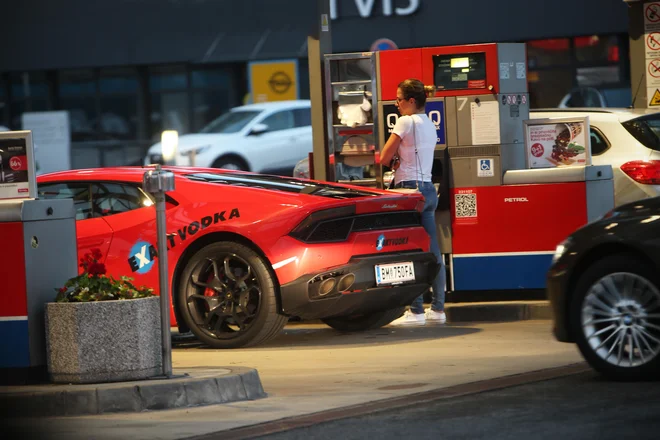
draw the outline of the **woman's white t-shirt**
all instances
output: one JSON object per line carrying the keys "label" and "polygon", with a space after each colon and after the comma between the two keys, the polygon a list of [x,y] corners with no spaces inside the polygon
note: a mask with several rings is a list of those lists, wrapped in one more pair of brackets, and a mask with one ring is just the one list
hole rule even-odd
{"label": "woman's white t-shirt", "polygon": [[[399,117],[393,129],[392,133],[397,135],[402,139],[398,150],[398,154],[400,158],[400,166],[395,173],[395,183],[410,180],[431,181],[431,174],[435,147],[437,143],[437,135],[435,125],[431,121],[426,114],[416,114],[409,116],[405,116]],[[417,146],[417,151],[418,157],[415,156],[415,143]],[[413,135],[413,121],[415,130]]]}

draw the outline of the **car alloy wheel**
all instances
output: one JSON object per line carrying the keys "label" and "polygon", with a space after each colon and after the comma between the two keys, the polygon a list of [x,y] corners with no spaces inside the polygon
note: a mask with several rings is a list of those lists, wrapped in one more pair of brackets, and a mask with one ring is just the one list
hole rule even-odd
{"label": "car alloy wheel", "polygon": [[200,261],[193,271],[191,281],[199,289],[190,289],[187,298],[187,307],[195,322],[201,330],[216,338],[223,338],[232,337],[233,332],[247,331],[254,321],[261,303],[261,287],[249,263],[242,258],[234,254],[228,254]]}
{"label": "car alloy wheel", "polygon": [[260,344],[277,335],[287,322],[287,317],[277,314],[276,283],[274,275],[263,258],[252,249],[242,244],[233,242],[214,242],[197,251],[188,261],[182,273],[177,299],[178,309],[186,325],[202,342],[215,348],[235,348]]}
{"label": "car alloy wheel", "polygon": [[656,358],[660,352],[660,292],[648,279],[633,273],[619,272],[607,275],[596,282],[589,290],[583,302],[581,313],[581,330],[594,353],[607,363],[619,367],[639,367]]}

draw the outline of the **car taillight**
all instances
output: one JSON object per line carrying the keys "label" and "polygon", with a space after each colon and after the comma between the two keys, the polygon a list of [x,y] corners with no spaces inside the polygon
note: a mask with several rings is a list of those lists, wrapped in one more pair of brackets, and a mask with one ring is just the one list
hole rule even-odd
{"label": "car taillight", "polygon": [[632,161],[625,163],[620,167],[622,171],[635,181],[642,184],[647,184],[660,185],[660,161],[656,160],[644,161],[639,160],[637,161]]}

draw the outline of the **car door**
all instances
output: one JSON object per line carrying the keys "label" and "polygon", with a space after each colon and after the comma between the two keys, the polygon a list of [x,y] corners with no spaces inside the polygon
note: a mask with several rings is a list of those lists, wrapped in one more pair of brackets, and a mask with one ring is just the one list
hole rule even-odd
{"label": "car door", "polygon": [[[39,183],[38,188],[38,197],[44,199],[56,199],[73,198],[76,217],[77,250],[79,259],[93,249],[98,248],[102,253],[106,262],[113,237],[113,231],[107,222],[99,215],[94,213],[92,202],[91,182],[54,182],[52,183]],[[79,267],[79,273],[83,269]]]}
{"label": "car door", "polygon": [[142,190],[138,184],[117,182],[95,182],[92,186],[93,209],[100,214],[113,231],[113,239],[108,253],[107,265],[110,274],[116,277],[127,276],[134,279],[134,284],[153,288],[158,292],[157,243],[157,231],[154,204],[153,198]]}
{"label": "car door", "polygon": [[268,170],[277,170],[288,168],[290,173],[298,160],[299,154],[295,146],[297,141],[295,137],[294,120],[294,116],[292,111],[287,109],[274,112],[264,118],[261,123],[267,125],[268,129],[258,137],[258,142],[259,146],[256,150],[261,151],[268,159]]}
{"label": "car door", "polygon": [[295,145],[294,149],[296,154],[293,165],[294,166],[301,160],[309,157],[309,153],[313,152],[313,143],[311,121],[311,108],[307,107],[304,107],[293,110],[294,118],[294,125],[293,132],[295,140]]}

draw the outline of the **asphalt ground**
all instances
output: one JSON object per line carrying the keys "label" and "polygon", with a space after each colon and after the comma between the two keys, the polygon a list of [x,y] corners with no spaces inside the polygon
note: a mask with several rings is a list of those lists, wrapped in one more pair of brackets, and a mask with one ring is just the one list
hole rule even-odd
{"label": "asphalt ground", "polygon": [[269,435],[249,437],[266,440],[355,439],[376,438],[384,440],[413,438],[420,439],[453,439],[490,440],[523,439],[555,440],[559,438],[608,440],[631,439],[660,439],[660,382],[621,383],[607,381],[590,370],[555,379],[521,385],[494,391],[476,393],[462,397],[444,398],[419,404],[412,396],[408,405],[359,417],[344,418]]}
{"label": "asphalt ground", "polygon": [[192,373],[224,368],[252,368],[258,371],[266,397],[231,403],[163,410],[67,417],[14,417],[5,428],[21,435],[2,438],[93,439],[150,439],[168,440],[214,436],[229,439],[239,430],[271,423],[284,423],[296,418],[307,417],[320,421],[319,416],[374,405],[391,404],[393,399],[406,399],[426,393],[457,396],[455,387],[465,387],[469,392],[484,391],[484,383],[509,386],[519,384],[511,378],[524,378],[531,373],[536,381],[545,377],[543,371],[555,371],[559,368],[581,368],[582,359],[574,346],[555,341],[551,333],[551,322],[545,319],[498,323],[465,323],[408,328],[388,327],[361,333],[341,333],[321,324],[288,325],[279,337],[262,346],[235,350],[213,350],[192,340],[176,343],[172,354],[175,371]]}

